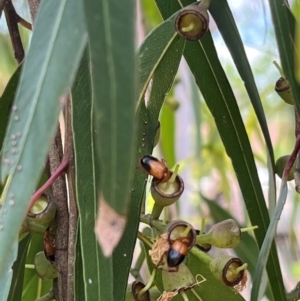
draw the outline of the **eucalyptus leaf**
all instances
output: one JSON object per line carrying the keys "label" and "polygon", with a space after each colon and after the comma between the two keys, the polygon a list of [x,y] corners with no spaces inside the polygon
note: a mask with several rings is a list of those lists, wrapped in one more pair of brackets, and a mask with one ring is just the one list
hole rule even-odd
{"label": "eucalyptus leaf", "polygon": [[[3,143],[7,126],[8,124],[10,112],[16,91],[20,76],[21,72],[21,64],[16,70],[12,76],[7,84],[5,89],[0,99],[0,159],[1,161]],[[0,181],[0,195],[2,194],[3,186]],[[0,175],[1,173],[1,164],[0,166]]]}
{"label": "eucalyptus leaf", "polygon": [[44,166],[47,153],[56,129],[61,105],[60,101],[67,92],[71,84],[86,41],[84,22],[81,5],[81,1],[63,0],[65,1],[43,1],[40,7],[30,45],[22,70],[20,81],[12,109],[2,151],[1,181],[6,184],[1,199],[2,206],[0,213],[0,218],[3,222],[0,234],[1,247],[0,252],[0,286],[3,295],[8,288],[7,283],[10,282],[8,274],[17,254],[18,233],[22,222],[28,208],[28,203],[35,189]]}
{"label": "eucalyptus leaf", "polygon": [[[243,81],[261,127],[267,146],[273,169],[275,164],[274,159],[273,149],[268,129],[265,115],[259,94],[255,83],[253,74],[237,27],[231,11],[227,1],[222,1],[216,0],[211,2],[209,10],[212,15],[225,42],[231,54],[238,71]],[[270,174],[273,175],[274,171]]]}
{"label": "eucalyptus leaf", "polygon": [[13,101],[17,88],[21,72],[21,64],[16,70],[12,76],[7,84],[5,89],[0,99],[0,152],[2,149],[2,145],[4,140],[6,128],[9,120],[9,116]]}
{"label": "eucalyptus leaf", "polygon": [[138,105],[143,98],[150,81],[157,67],[163,59],[171,44],[177,35],[175,30],[174,23],[176,15],[173,15],[164,22],[163,22],[158,26],[153,29],[149,34],[140,47],[138,53],[138,65],[139,83],[138,92]]}
{"label": "eucalyptus leaf", "polygon": [[77,232],[76,247],[76,256],[74,272],[75,273],[74,278],[74,299],[77,301],[85,300],[86,298],[85,297],[84,282],[82,259],[81,245],[80,236],[80,230],[79,227]]}
{"label": "eucalyptus leaf", "polygon": [[171,88],[178,69],[185,43],[182,39],[177,36],[171,43],[163,58],[157,66],[152,78],[152,86],[148,103],[148,107],[143,100],[139,106],[137,111],[138,117],[137,147],[135,156],[136,168],[131,188],[131,204],[129,208],[129,217],[130,223],[128,223],[123,236],[113,255],[114,280],[114,286],[119,288],[114,293],[115,300],[123,300],[126,292],[128,275],[134,249],[136,242],[136,235],[138,228],[142,204],[144,200],[144,192],[146,175],[144,176],[139,166],[139,162],[143,155],[147,155],[152,153],[159,114],[161,107],[166,96],[169,92]]}
{"label": "eucalyptus leaf", "polygon": [[22,300],[22,294],[23,286],[24,274],[26,258],[29,245],[31,239],[31,235],[27,234],[24,238],[20,240],[19,244],[17,260],[15,261],[12,270],[13,268],[13,275],[11,288],[9,292],[9,295],[7,301],[17,301]]}
{"label": "eucalyptus leaf", "polygon": [[[109,291],[110,287],[105,287],[102,282],[101,274],[108,278],[112,277],[108,270],[104,270],[103,263],[104,259],[95,236],[94,229],[98,203],[96,190],[98,185],[99,175],[96,171],[96,167],[94,152],[94,136],[92,124],[92,94],[88,51],[86,51],[82,59],[72,90],[72,105],[74,148],[76,172],[76,185],[77,189],[76,193],[80,218],[77,245],[76,267],[81,264],[82,275],[79,276],[80,270],[77,270],[75,274],[76,300],[81,300],[79,294],[83,294],[85,300],[102,300],[101,287]],[[79,288],[78,285],[83,286]]]}

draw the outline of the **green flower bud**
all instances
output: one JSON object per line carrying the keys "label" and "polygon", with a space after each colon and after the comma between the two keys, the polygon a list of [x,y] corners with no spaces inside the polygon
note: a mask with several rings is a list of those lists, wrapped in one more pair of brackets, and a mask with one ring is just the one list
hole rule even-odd
{"label": "green flower bud", "polygon": [[280,97],[288,104],[293,105],[295,104],[294,99],[291,88],[289,83],[285,78],[281,77],[277,80],[277,81],[275,85],[275,90]]}
{"label": "green flower bud", "polygon": [[58,277],[58,272],[55,266],[51,262],[47,260],[43,251],[37,253],[34,259],[34,264],[36,272],[39,277],[44,280],[50,280]]}
{"label": "green flower bud", "polygon": [[197,244],[210,244],[216,247],[221,248],[233,248],[239,245],[241,238],[241,231],[238,224],[232,219],[228,219],[214,225],[207,233],[197,236],[196,241]]}
{"label": "green flower bud", "polygon": [[[279,157],[276,162],[275,167],[275,172],[281,179],[283,175],[283,174],[286,164],[290,157],[289,155],[284,155],[286,156]],[[290,181],[294,179],[295,163],[290,170],[290,171],[288,175],[287,181]]]}

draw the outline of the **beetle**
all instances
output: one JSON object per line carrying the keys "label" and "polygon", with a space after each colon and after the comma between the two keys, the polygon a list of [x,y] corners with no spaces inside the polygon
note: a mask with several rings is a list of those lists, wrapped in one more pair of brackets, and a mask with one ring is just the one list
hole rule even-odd
{"label": "beetle", "polygon": [[188,241],[187,239],[177,239],[172,243],[171,247],[168,252],[167,257],[167,263],[169,267],[176,267],[183,262],[183,261],[189,250]]}
{"label": "beetle", "polygon": [[56,252],[55,243],[55,237],[53,232],[51,232],[50,228],[47,228],[44,234],[44,238],[43,242],[44,252],[46,257],[50,262],[54,262],[55,260],[55,250]]}
{"label": "beetle", "polygon": [[140,161],[140,163],[145,172],[152,176],[157,180],[160,182],[166,182],[170,179],[171,175],[171,174],[164,160],[161,161],[154,157],[150,155],[144,155]]}

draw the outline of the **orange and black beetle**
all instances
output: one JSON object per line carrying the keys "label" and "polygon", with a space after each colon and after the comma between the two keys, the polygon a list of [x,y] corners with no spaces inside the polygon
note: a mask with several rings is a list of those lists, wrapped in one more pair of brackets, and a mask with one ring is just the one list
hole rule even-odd
{"label": "orange and black beetle", "polygon": [[145,172],[146,172],[150,175],[151,175],[160,182],[167,182],[169,179],[171,175],[169,170],[167,166],[166,165],[165,161],[160,161],[156,158],[150,155],[144,155],[140,161],[140,163]]}

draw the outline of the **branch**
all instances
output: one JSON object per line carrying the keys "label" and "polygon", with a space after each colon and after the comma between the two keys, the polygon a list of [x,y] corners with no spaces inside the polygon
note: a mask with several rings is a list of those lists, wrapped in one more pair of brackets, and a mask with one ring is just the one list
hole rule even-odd
{"label": "branch", "polygon": [[18,23],[24,27],[30,30],[32,30],[32,26],[31,23],[28,22],[19,15],[17,14],[18,19]]}
{"label": "branch", "polygon": [[[52,186],[53,200],[56,204],[57,208],[56,221],[56,253],[55,255],[57,267],[59,272],[58,281],[58,296],[55,296],[56,300],[63,301],[67,301],[67,292],[66,288],[67,284],[68,268],[68,244],[69,222],[68,204],[67,191],[66,186],[65,177],[61,175],[57,179]],[[63,152],[62,145],[60,129],[58,129],[56,135],[54,142],[53,142],[49,152],[49,165],[51,174],[55,173],[59,166],[63,156]]]}

